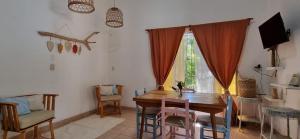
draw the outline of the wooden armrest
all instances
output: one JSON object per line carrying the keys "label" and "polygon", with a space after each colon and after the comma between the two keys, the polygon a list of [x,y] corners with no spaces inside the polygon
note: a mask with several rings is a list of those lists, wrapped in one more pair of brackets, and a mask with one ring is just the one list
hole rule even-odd
{"label": "wooden armrest", "polygon": [[55,97],[59,95],[57,94],[43,94],[43,103],[46,110],[50,110],[54,111],[55,109]]}
{"label": "wooden armrest", "polygon": [[15,108],[18,104],[17,103],[7,102],[0,102],[0,107],[1,105],[6,106],[15,106]]}
{"label": "wooden armrest", "polygon": [[17,103],[1,102],[0,103],[0,108],[2,116],[2,123],[3,129],[13,131],[18,131],[20,130],[19,119],[17,111]]}

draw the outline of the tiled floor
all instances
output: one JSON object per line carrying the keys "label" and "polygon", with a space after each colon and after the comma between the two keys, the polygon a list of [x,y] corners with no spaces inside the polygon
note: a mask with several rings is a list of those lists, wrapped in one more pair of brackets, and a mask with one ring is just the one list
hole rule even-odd
{"label": "tiled floor", "polygon": [[[113,116],[116,117],[121,117],[125,119],[126,120],[122,123],[116,126],[96,139],[136,139],[136,128],[135,123],[136,118],[135,111],[132,109],[124,109],[126,110],[122,110],[122,115],[120,116]],[[239,132],[237,127],[233,127],[231,130],[231,139],[259,139],[259,129],[258,125],[246,125],[248,126],[244,126],[243,130],[240,132]],[[144,139],[151,139],[151,134],[147,133],[144,133]],[[199,128],[196,128],[196,134],[195,139],[198,139],[199,137]],[[176,139],[181,139],[183,137],[176,137]]]}

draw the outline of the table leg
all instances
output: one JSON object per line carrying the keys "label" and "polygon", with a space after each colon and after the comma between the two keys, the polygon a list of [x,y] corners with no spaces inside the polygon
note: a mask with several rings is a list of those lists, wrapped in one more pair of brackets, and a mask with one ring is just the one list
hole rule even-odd
{"label": "table leg", "polygon": [[216,139],[217,139],[217,135],[216,126],[215,114],[214,113],[210,113],[211,121],[212,126],[213,138]]}
{"label": "table leg", "polygon": [[287,116],[287,132],[289,139],[290,137],[290,129],[289,131],[290,127],[289,120],[289,116]]}
{"label": "table leg", "polygon": [[142,139],[143,136],[144,126],[145,113],[145,109],[147,108],[143,107],[142,108],[141,121],[140,131],[140,135],[139,139]]}

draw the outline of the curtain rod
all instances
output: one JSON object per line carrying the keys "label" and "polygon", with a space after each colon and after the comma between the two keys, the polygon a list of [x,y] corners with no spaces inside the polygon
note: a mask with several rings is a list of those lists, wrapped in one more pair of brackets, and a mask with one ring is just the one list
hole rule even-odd
{"label": "curtain rod", "polygon": [[[185,26],[177,26],[180,27],[191,28],[192,25],[187,25]],[[149,31],[154,29],[147,29],[144,31]],[[254,18],[245,18],[247,19],[254,20]],[[223,22],[231,22],[229,21],[220,21]],[[172,28],[178,28],[176,27],[169,27]],[[161,29],[159,28],[154,28],[157,29]],[[237,20],[233,20],[231,21],[235,21]],[[214,23],[218,23],[220,22],[216,22]],[[243,20],[242,18],[241,20]],[[204,24],[206,24],[205,22]],[[208,22],[208,24],[209,24],[209,23]]]}

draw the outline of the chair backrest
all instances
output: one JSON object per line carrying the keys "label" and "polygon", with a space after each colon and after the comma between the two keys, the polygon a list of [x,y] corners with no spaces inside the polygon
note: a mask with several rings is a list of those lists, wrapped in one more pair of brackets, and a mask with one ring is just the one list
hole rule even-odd
{"label": "chair backrest", "polygon": [[[185,117],[185,123],[186,123],[185,127],[188,128],[190,123],[189,122],[189,101],[188,99],[182,100],[177,99],[163,98],[162,101],[161,110],[162,120],[166,119],[168,117],[167,114],[169,115],[173,115]],[[180,103],[178,104],[184,104],[184,110],[180,109],[180,110],[175,107],[172,105],[172,107],[167,107],[168,103],[171,104],[178,103],[176,104]]]}
{"label": "chair backrest", "polygon": [[232,97],[231,96],[227,96],[226,98],[227,108],[226,106],[225,119],[225,123],[226,121],[225,125],[227,129],[229,129],[231,125],[231,121],[232,107]]}
{"label": "chair backrest", "polygon": [[[142,94],[142,91],[140,90],[135,90],[135,97],[136,97]],[[144,88],[143,93],[144,95],[146,92],[146,88]],[[139,106],[137,104],[136,106],[136,110],[138,110]]]}

